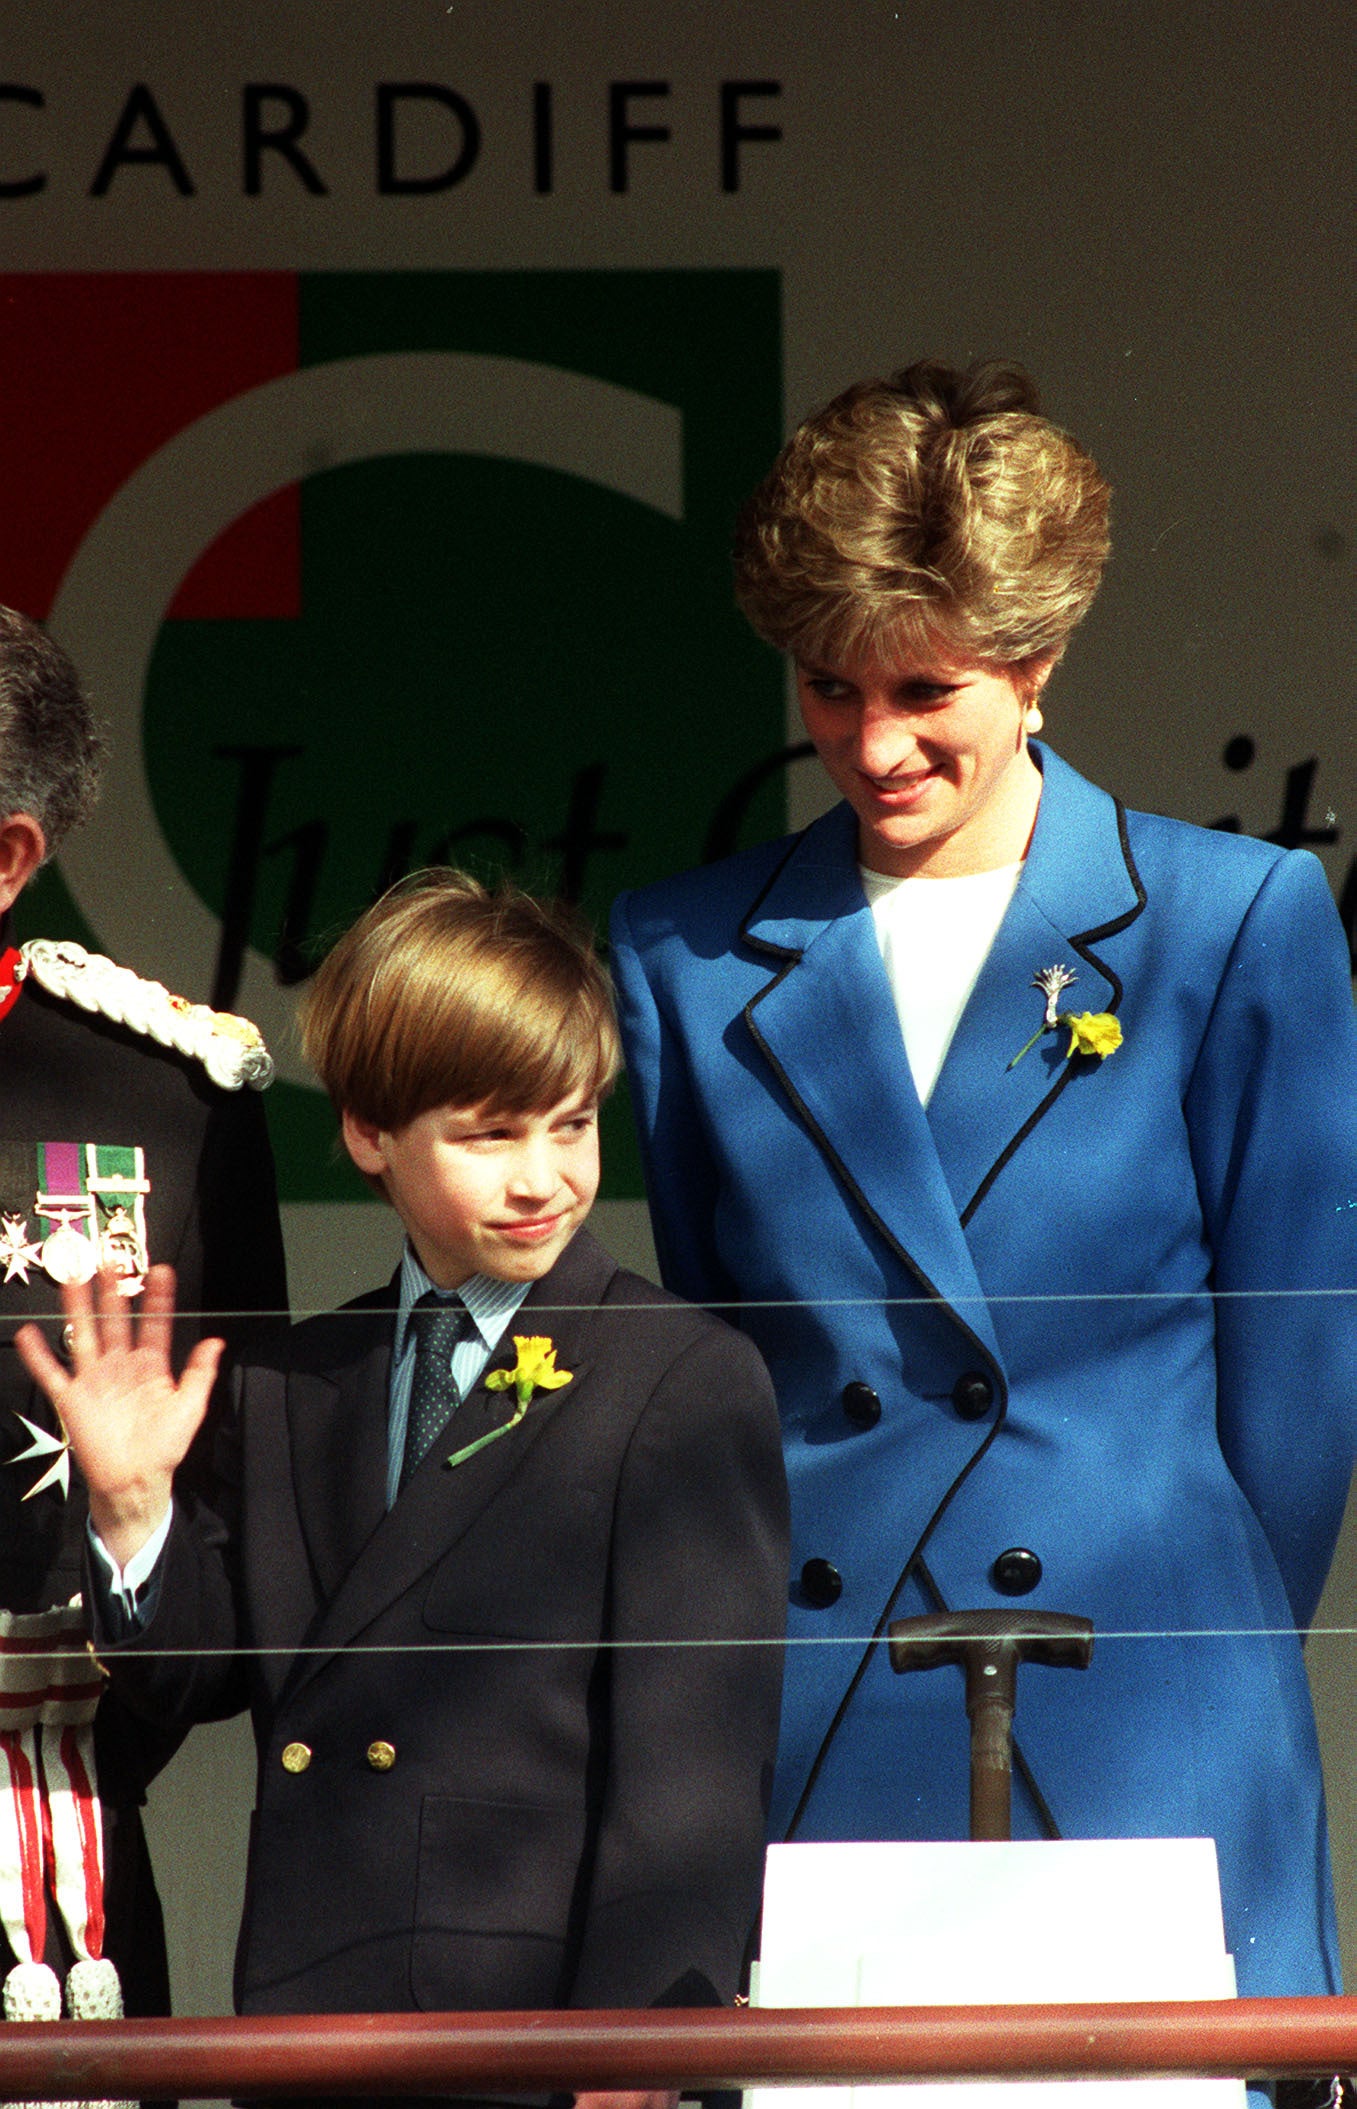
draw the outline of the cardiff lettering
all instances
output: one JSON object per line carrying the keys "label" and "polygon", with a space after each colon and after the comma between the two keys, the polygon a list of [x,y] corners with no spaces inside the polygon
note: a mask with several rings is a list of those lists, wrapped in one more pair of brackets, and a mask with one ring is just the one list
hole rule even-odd
{"label": "cardiff lettering", "polygon": [[[680,129],[679,101],[691,111],[691,98],[676,98],[669,78],[620,79],[601,84],[594,103],[597,148],[587,172],[576,156],[567,168],[558,152],[558,100],[553,82],[535,81],[525,91],[522,116],[523,176],[527,189],[542,197],[589,182],[618,197],[666,183],[665,158]],[[381,197],[425,197],[456,190],[476,175],[486,135],[478,110],[462,90],[439,81],[401,80],[374,84],[369,145],[372,188]],[[150,83],[137,82],[127,91],[95,164],[77,179],[92,200],[135,194],[193,200],[199,193],[199,142]],[[319,200],[343,187],[312,141],[312,98],[296,84],[273,80],[244,83],[239,90],[239,189],[246,198],[299,190]],[[742,190],[751,154],[782,141],[782,125],[773,121],[782,89],[776,78],[720,80],[702,116],[712,188],[729,196]],[[46,93],[34,84],[0,81],[0,202],[33,200],[67,180],[54,174]]]}

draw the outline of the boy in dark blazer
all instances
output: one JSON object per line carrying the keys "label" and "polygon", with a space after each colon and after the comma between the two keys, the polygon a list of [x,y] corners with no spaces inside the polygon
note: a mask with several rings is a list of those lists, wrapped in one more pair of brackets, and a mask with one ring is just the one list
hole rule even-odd
{"label": "boy in dark blazer", "polygon": [[177,1725],[251,1707],[260,1762],[236,2000],[244,2012],[705,2004],[733,1997],[758,1899],[766,1799],[776,1738],[786,1567],[785,1495],[776,1412],[763,1363],[742,1335],[618,1268],[581,1227],[598,1185],[597,1108],[618,1066],[609,990],[588,941],[542,905],[445,872],[424,875],[382,899],[339,943],[314,980],[302,1024],[307,1052],[339,1110],[346,1148],[401,1215],[408,1237],[400,1274],[384,1289],[294,1329],[283,1354],[233,1370],[212,1505],[171,1496],[171,1476],[209,1402],[221,1344],[201,1343],[177,1383],[166,1359],[173,1275],[153,1269],[137,1326],[108,1281],[69,1292],[71,1370],[30,1329],[20,1352],[61,1413],[90,1492],[99,1640],[117,1690],[150,1720]]}

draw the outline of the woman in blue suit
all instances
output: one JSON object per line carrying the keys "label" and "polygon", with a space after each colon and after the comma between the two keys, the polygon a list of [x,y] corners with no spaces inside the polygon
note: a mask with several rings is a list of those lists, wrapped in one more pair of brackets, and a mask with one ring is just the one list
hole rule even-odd
{"label": "woman in blue suit", "polygon": [[730,1306],[766,1356],[779,1392],[793,1505],[792,1631],[772,1835],[843,1839],[960,1837],[967,1831],[967,1728],[955,1672],[896,1678],[874,1636],[913,1611],[1025,1605],[1091,1616],[1099,1635],[1089,1672],[1029,1668],[1020,1692],[1016,1836],[1213,1835],[1218,1845],[1228,1937],[1245,1994],[1322,1992],[1338,1985],[1321,1777],[1300,1641],[1325,1579],[1349,1484],[1357,1413],[1357,1055],[1347,949],[1319,864],[1310,856],[1124,809],[1032,740],[1045,684],[1096,590],[1107,547],[1107,488],[1090,458],[1044,418],[1022,370],[926,365],[850,390],[798,431],[741,520],[737,588],[756,629],[794,658],[806,729],[844,802],[804,832],[619,900],[613,959],[663,1275],[685,1297]]}

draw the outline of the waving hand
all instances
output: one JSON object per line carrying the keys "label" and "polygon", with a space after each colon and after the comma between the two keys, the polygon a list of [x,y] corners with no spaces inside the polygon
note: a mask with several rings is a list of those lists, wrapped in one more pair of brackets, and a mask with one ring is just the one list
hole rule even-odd
{"label": "waving hand", "polygon": [[123,1567],[155,1531],[169,1507],[174,1469],[182,1461],[204,1417],[224,1347],[222,1339],[208,1338],[196,1343],[176,1380],[170,1354],[175,1295],[174,1269],[159,1264],[149,1269],[138,1315],[132,1314],[112,1275],[100,1274],[93,1283],[63,1287],[62,1302],[69,1324],[71,1368],[58,1361],[37,1325],[26,1325],[17,1332],[15,1345],[30,1375],[52,1402],[88,1487],[92,1522],[112,1558]]}

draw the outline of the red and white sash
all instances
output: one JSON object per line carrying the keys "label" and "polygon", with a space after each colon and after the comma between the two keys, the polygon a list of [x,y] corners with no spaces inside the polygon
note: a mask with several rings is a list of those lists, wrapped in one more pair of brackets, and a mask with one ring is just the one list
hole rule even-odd
{"label": "red and white sash", "polygon": [[102,1954],[104,1928],[102,1843],[92,1725],[105,1680],[90,1651],[84,1615],[78,1605],[32,1614],[0,1613],[0,1919],[14,1954],[22,1961],[41,1962],[45,1946],[47,1898],[50,1892],[78,1957],[97,1960]]}
{"label": "red and white sash", "polygon": [[0,1612],[0,1921],[17,1960],[2,1988],[6,2019],[58,2018],[61,2008],[60,1985],[44,1961],[49,1901],[56,1908],[77,1958],[67,1976],[66,2007],[72,2017],[118,2018],[123,2008],[115,1969],[104,1957],[103,1848],[92,1725],[105,1680],[90,1650],[84,1614],[78,1602],[33,1615]]}

